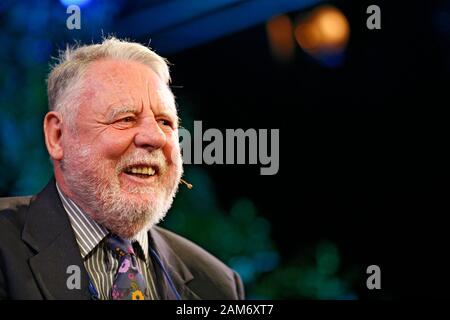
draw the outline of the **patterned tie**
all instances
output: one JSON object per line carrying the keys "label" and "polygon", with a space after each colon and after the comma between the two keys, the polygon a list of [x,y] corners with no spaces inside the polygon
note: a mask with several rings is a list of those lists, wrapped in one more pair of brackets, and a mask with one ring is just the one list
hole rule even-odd
{"label": "patterned tie", "polygon": [[135,254],[130,240],[126,240],[114,235],[110,235],[107,239],[107,243],[110,248],[118,258],[119,262],[119,268],[114,280],[111,292],[111,300],[140,300],[149,299],[148,289],[145,280],[137,262]]}

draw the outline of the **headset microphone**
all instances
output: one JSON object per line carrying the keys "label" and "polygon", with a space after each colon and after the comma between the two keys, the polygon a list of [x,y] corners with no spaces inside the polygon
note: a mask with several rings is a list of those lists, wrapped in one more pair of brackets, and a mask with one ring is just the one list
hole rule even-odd
{"label": "headset microphone", "polygon": [[182,183],[186,185],[188,189],[192,189],[193,187],[193,185],[182,179],[180,179],[180,183]]}

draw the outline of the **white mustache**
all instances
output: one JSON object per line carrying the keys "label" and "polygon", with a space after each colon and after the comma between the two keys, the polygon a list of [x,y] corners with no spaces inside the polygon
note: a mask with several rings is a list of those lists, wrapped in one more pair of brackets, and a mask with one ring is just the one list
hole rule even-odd
{"label": "white mustache", "polygon": [[116,172],[117,174],[121,172],[126,168],[138,164],[146,164],[153,167],[156,167],[159,173],[164,173],[167,169],[167,163],[164,155],[161,150],[157,150],[150,153],[146,152],[143,154],[134,153],[133,155],[127,156],[122,157],[116,167]]}

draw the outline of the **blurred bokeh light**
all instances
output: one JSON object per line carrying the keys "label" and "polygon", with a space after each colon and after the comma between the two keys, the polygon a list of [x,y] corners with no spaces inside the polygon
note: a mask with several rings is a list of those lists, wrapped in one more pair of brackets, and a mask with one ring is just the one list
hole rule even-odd
{"label": "blurred bokeh light", "polygon": [[91,2],[91,0],[60,0],[61,4],[63,4],[65,6],[76,5],[81,7],[86,5],[90,3],[88,2]]}
{"label": "blurred bokeh light", "polygon": [[294,54],[295,44],[293,36],[293,27],[292,23],[290,19],[287,15],[281,15],[273,18],[267,22],[266,27],[269,41],[273,55],[277,58],[282,61],[289,61],[293,59]]}
{"label": "blurred bokeh light", "polygon": [[344,14],[338,9],[329,5],[325,5],[314,9],[311,13],[300,19],[295,29],[295,38],[302,49],[316,58],[320,58],[326,56],[337,56],[343,53],[347,45],[350,34],[350,26],[348,21]]}

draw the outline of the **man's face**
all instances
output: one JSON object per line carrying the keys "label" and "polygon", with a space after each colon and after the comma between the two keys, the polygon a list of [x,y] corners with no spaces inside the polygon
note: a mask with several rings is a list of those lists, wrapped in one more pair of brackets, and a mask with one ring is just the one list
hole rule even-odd
{"label": "man's face", "polygon": [[62,171],[65,183],[77,203],[97,221],[118,235],[129,238],[144,228],[149,227],[161,220],[169,208],[177,189],[182,172],[182,167],[178,137],[178,121],[174,99],[169,89],[159,78],[150,67],[135,62],[107,59],[94,62],[89,66],[83,80],[81,104],[74,122],[76,132],[65,130],[63,137],[64,155],[62,161]]}

